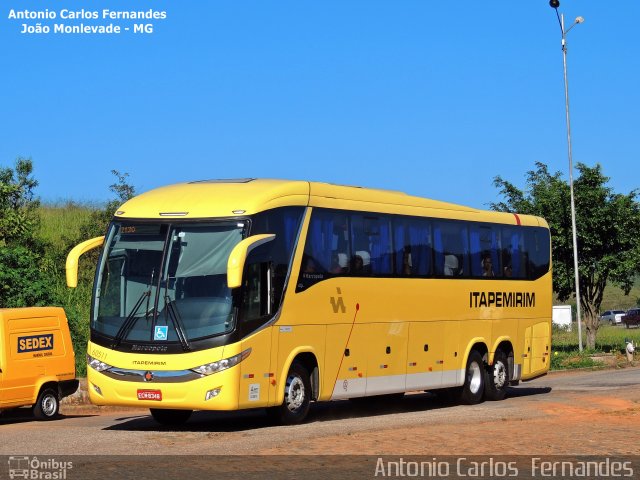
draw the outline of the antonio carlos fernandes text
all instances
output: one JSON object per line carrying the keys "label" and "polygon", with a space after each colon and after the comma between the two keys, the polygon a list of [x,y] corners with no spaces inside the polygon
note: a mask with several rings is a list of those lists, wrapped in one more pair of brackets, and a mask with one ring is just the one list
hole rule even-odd
{"label": "antonio carlos fernandes text", "polygon": [[132,20],[151,19],[162,20],[167,18],[167,12],[150,9],[146,10],[130,10],[120,11],[105,9],[101,11],[80,9],[82,10],[76,10],[62,9],[58,11],[46,9],[42,10],[18,10],[10,9],[8,19],[48,20],[59,19],[71,19],[94,20],[98,19],[121,20]]}
{"label": "antonio carlos fernandes text", "polygon": [[576,459],[564,460],[551,457],[545,459],[538,457],[531,457],[530,464],[526,458],[504,461],[489,458],[481,460],[461,457],[454,460],[440,460],[433,458],[428,461],[411,461],[401,458],[396,461],[385,460],[381,458],[377,458],[374,477],[421,477],[444,478],[448,477],[457,478],[465,477],[476,478],[615,478],[634,477],[634,472],[631,461],[613,460],[606,458],[598,460],[580,460]]}

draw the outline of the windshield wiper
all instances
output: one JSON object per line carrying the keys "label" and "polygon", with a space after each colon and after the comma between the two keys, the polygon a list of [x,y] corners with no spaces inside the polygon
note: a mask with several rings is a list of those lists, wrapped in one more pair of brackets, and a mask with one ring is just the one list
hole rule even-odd
{"label": "windshield wiper", "polygon": [[187,338],[185,334],[185,329],[180,316],[177,308],[174,301],[172,301],[169,295],[165,295],[165,310],[169,315],[175,330],[178,338],[184,351],[190,351],[191,347]]}
{"label": "windshield wiper", "polygon": [[143,292],[123,323],[117,333],[114,339],[115,341],[113,347],[119,346],[122,341],[130,332],[137,321],[140,317],[135,316],[146,298],[150,297],[151,293],[151,288]]}

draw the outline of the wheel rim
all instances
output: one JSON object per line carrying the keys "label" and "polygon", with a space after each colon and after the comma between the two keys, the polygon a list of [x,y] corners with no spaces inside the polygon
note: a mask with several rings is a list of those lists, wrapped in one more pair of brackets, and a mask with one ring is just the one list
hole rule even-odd
{"label": "wheel rim", "polygon": [[469,381],[469,390],[474,394],[478,393],[481,387],[482,383],[482,372],[480,366],[477,362],[472,362],[469,366],[468,373],[467,373]]}
{"label": "wheel rim", "polygon": [[285,401],[288,409],[293,412],[300,408],[303,405],[305,397],[305,389],[304,384],[301,378],[297,376],[290,376],[287,380],[285,395]]}
{"label": "wheel rim", "polygon": [[494,386],[499,389],[503,388],[506,384],[507,380],[507,370],[505,365],[502,361],[497,361],[494,365],[493,374],[493,378]]}
{"label": "wheel rim", "polygon": [[51,416],[55,414],[57,406],[57,401],[53,395],[47,395],[43,397],[41,404],[42,408],[42,412],[47,416]]}

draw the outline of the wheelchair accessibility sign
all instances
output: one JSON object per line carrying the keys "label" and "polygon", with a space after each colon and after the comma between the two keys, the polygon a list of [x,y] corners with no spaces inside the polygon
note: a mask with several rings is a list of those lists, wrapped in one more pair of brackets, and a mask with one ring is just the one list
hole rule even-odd
{"label": "wheelchair accessibility sign", "polygon": [[166,341],[168,336],[168,326],[155,326],[154,335],[154,340],[159,341]]}

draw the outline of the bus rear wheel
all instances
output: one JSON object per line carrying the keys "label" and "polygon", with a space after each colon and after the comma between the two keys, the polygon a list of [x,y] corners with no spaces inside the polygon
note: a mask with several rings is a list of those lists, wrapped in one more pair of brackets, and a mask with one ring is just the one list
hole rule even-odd
{"label": "bus rear wheel", "polygon": [[507,387],[509,384],[509,371],[507,355],[501,350],[495,351],[493,365],[487,367],[487,375],[485,387],[485,397],[487,400],[496,401],[504,399]]}
{"label": "bus rear wheel", "polygon": [[311,389],[310,375],[306,368],[298,362],[294,362],[291,366],[285,382],[284,400],[282,405],[269,410],[269,413],[275,420],[284,425],[292,425],[302,423],[306,417],[310,407]]}
{"label": "bus rear wheel", "polygon": [[150,412],[155,421],[163,425],[174,426],[180,425],[185,423],[189,419],[193,412],[192,410],[179,410],[161,409],[157,409],[151,408]]}
{"label": "bus rear wheel", "polygon": [[465,371],[465,380],[460,392],[460,402],[468,405],[480,403],[483,398],[485,386],[485,372],[483,359],[481,354],[477,350],[472,350],[469,355]]}

